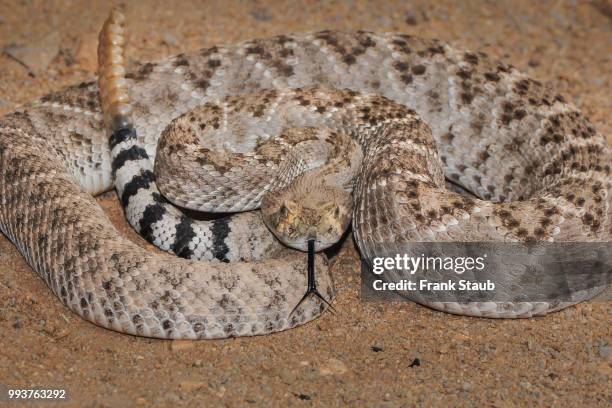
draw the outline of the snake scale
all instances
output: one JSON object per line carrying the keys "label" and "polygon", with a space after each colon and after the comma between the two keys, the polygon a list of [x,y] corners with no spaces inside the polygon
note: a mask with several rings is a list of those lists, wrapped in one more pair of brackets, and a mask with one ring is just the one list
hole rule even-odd
{"label": "snake scale", "polygon": [[[610,150],[604,139],[578,110],[546,85],[482,53],[459,50],[439,41],[392,33],[320,31],[212,47],[153,63],[140,64],[124,76],[138,138],[133,141],[148,164],[129,154],[111,156],[96,81],[85,82],[45,96],[0,119],[0,228],[63,303],[90,322],[121,332],[159,338],[216,338],[264,334],[291,328],[318,317],[326,306],[315,299],[291,313],[303,294],[307,278],[303,254],[284,249],[269,232],[256,211],[207,221],[193,220],[168,203],[151,178],[158,140],[169,125],[213,129],[206,140],[230,150],[272,140],[286,127],[328,127],[355,140],[364,153],[354,181],[352,227],[362,257],[372,259],[374,246],[386,242],[433,241],[609,241],[611,229]],[[250,209],[262,200],[251,184],[231,185],[232,162],[207,155],[200,164],[214,177],[207,181],[213,202],[207,210]],[[578,294],[572,302],[497,304],[429,304],[436,309],[474,316],[519,317],[542,315],[593,297],[601,288]],[[113,188],[113,176],[129,220],[144,237],[162,249],[182,256],[147,251],[119,234],[92,196]],[[334,291],[325,256],[316,255],[318,289],[325,296],[332,299]],[[244,192],[250,205],[233,208],[222,195],[229,190]],[[280,169],[288,159],[278,150],[265,158],[272,169]],[[191,198],[187,201],[211,203],[208,199]],[[110,139],[113,147],[127,141]]]}

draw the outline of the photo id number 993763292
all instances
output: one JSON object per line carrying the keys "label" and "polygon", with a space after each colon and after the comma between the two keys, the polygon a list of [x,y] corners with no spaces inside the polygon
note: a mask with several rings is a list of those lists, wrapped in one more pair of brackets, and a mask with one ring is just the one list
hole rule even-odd
{"label": "photo id number 993763292", "polygon": [[0,384],[0,401],[22,400],[66,400],[68,396],[66,389],[36,388],[12,388],[8,386]]}

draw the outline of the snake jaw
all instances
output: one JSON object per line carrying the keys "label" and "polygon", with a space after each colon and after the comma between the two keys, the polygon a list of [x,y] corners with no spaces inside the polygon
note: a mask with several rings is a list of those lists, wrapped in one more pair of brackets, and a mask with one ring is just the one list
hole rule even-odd
{"label": "snake jaw", "polygon": [[321,300],[325,304],[329,307],[333,314],[335,313],[335,309],[328,300],[323,297],[318,290],[316,285],[315,270],[315,246],[316,238],[312,236],[308,240],[308,252],[307,269],[308,275],[307,286],[307,290],[303,296],[300,300],[292,310],[289,315],[290,318],[293,314],[306,299],[313,296]]}

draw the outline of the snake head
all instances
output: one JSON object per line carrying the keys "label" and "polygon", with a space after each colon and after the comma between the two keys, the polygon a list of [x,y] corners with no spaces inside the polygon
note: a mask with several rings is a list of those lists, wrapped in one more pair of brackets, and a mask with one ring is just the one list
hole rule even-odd
{"label": "snake head", "polygon": [[338,242],[348,227],[352,213],[352,203],[351,194],[340,188],[320,185],[314,188],[291,188],[267,194],[262,200],[261,209],[264,221],[268,227],[281,242],[290,247],[303,251],[308,251],[308,239],[315,239],[315,250],[319,251],[327,248]]}

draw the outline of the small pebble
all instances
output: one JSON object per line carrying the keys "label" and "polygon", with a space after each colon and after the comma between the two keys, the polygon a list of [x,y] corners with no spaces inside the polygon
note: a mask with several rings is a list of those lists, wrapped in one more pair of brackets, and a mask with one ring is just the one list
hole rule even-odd
{"label": "small pebble", "polygon": [[179,385],[182,390],[186,392],[192,392],[197,390],[205,386],[205,382],[187,380],[182,382]]}
{"label": "small pebble", "polygon": [[171,46],[175,46],[179,45],[179,41],[172,33],[168,31],[164,31],[162,34],[162,42],[167,45]]}
{"label": "small pebble", "polygon": [[279,377],[283,383],[288,384],[288,385],[293,383],[294,382],[295,382],[297,376],[296,375],[292,370],[286,368],[282,368],[279,373]]}
{"label": "small pebble", "polygon": [[170,349],[173,351],[181,351],[190,349],[194,347],[195,346],[195,342],[194,341],[186,340],[172,340],[170,344]]}
{"label": "small pebble", "polygon": [[264,9],[255,9],[250,13],[253,18],[258,21],[268,21],[272,20],[272,18],[268,12]]}
{"label": "small pebble", "polygon": [[331,358],[327,362],[320,366],[319,370],[319,374],[324,376],[331,375],[340,375],[344,374],[348,371],[348,367],[341,361],[337,359]]}
{"label": "small pebble", "polygon": [[472,383],[468,382],[464,382],[461,386],[461,390],[466,391],[470,391],[473,387]]}
{"label": "small pebble", "polygon": [[603,346],[599,346],[599,355],[604,358],[608,359],[612,357],[612,346],[608,345],[601,345]]}
{"label": "small pebble", "polygon": [[528,62],[528,65],[531,67],[536,67],[540,65],[540,62],[538,60],[534,59],[530,59]]}
{"label": "small pebble", "polygon": [[176,394],[171,392],[166,394],[166,400],[172,402],[176,402],[180,401],[180,397]]}
{"label": "small pebble", "polygon": [[410,10],[407,10],[405,14],[405,20],[406,24],[414,26],[415,25],[417,25],[417,19],[415,13]]}

